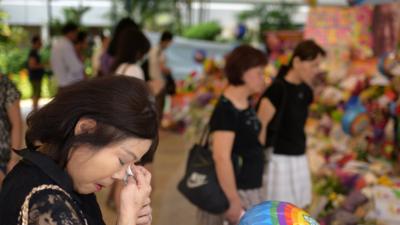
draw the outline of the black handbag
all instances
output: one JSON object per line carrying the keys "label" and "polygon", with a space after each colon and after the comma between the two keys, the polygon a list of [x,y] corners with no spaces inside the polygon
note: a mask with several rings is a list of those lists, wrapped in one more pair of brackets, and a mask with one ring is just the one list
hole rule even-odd
{"label": "black handbag", "polygon": [[178,189],[189,201],[200,209],[213,214],[220,214],[226,211],[229,207],[229,202],[219,184],[215,169],[214,163],[211,152],[208,147],[209,128],[207,127],[203,132],[203,133],[199,144],[195,144],[191,149],[188,156],[185,175],[178,184]]}
{"label": "black handbag", "polygon": [[[165,82],[165,93],[168,95],[175,95],[176,93],[176,84],[174,79],[171,73],[166,73],[168,74],[163,74],[163,75]],[[151,79],[149,72],[149,59],[147,58],[141,63],[141,67],[143,71],[145,80],[146,81],[152,80]]]}
{"label": "black handbag", "polygon": [[166,94],[171,95],[175,95],[176,93],[176,84],[174,79],[171,73],[166,73],[168,74],[164,74],[164,76],[166,84],[165,86]]}

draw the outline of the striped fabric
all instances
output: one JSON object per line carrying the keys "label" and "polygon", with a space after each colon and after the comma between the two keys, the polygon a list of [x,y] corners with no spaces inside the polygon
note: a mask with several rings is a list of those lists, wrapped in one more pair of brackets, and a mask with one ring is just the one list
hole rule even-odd
{"label": "striped fabric", "polygon": [[265,191],[267,200],[272,200],[288,202],[293,204],[301,208],[303,208],[311,204],[312,192],[311,178],[307,155],[293,156],[272,154],[266,167],[266,170],[264,174]]}

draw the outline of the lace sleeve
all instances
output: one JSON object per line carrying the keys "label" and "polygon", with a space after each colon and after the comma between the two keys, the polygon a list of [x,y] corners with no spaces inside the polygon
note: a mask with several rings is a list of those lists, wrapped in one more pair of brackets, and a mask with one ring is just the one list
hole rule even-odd
{"label": "lace sleeve", "polygon": [[60,191],[54,190],[44,190],[39,192],[32,197],[30,201],[29,214],[29,225],[55,225],[59,224],[68,225],[85,225],[85,223],[80,219],[79,215],[79,211],[76,210],[72,201],[71,198],[64,193]]}

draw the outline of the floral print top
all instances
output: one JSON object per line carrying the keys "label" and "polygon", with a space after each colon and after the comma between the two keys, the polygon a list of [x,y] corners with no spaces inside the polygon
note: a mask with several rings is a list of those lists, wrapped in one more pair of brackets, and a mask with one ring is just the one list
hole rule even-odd
{"label": "floral print top", "polygon": [[10,106],[16,101],[20,99],[20,94],[16,87],[8,78],[8,77],[0,74],[0,132],[0,170],[4,170],[9,160],[11,151],[10,150],[10,137],[11,125],[8,116],[7,111]]}

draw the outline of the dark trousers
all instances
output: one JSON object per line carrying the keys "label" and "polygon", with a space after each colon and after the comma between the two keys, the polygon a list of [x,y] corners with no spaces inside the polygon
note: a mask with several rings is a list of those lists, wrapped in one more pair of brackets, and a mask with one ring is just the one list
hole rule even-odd
{"label": "dark trousers", "polygon": [[163,112],[165,104],[166,93],[166,89],[164,88],[156,97],[156,104],[158,116],[159,121],[160,125],[163,117]]}

